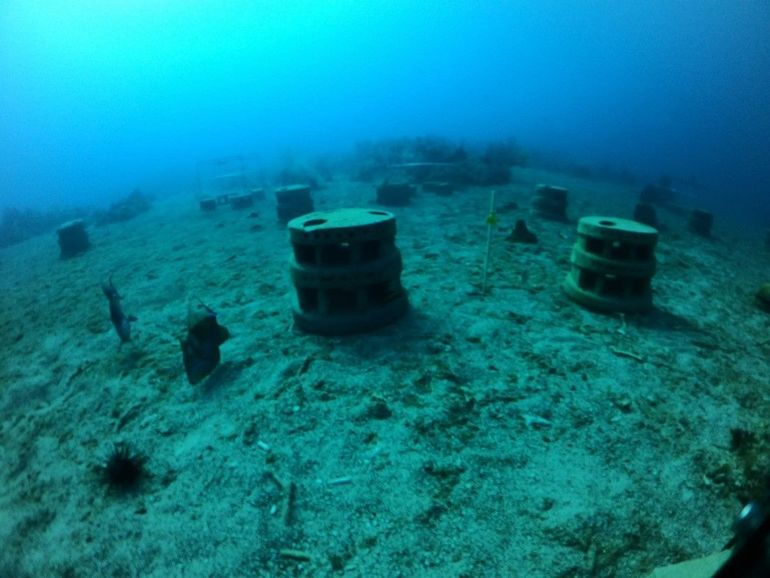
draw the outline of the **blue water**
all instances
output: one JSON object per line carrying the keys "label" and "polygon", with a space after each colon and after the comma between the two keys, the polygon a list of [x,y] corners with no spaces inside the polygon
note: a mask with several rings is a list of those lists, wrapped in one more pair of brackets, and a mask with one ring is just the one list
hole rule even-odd
{"label": "blue water", "polygon": [[112,199],[138,186],[155,187],[193,183],[196,161],[236,152],[267,163],[289,152],[302,155],[350,151],[357,140],[432,134],[467,142],[513,137],[525,148],[550,152],[590,166],[610,165],[652,180],[663,174],[698,183],[705,202],[738,202],[753,211],[766,209],[770,174],[770,3],[721,0],[703,2],[643,1],[510,2],[494,1],[268,1],[105,0],[5,0],[0,9],[0,205],[51,206]]}

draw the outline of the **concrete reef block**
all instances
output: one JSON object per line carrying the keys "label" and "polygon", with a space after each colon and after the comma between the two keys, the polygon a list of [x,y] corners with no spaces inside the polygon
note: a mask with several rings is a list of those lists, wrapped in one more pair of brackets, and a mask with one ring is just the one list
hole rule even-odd
{"label": "concrete reef block", "polygon": [[567,217],[566,213],[568,192],[566,188],[556,186],[541,184],[537,184],[532,204],[533,211],[536,215],[546,219],[561,221],[566,221]]}
{"label": "concrete reef block", "polygon": [[769,282],[762,285],[759,289],[755,295],[757,302],[758,306],[763,310],[770,313],[770,282]]}
{"label": "concrete reef block", "polygon": [[703,209],[695,209],[690,214],[688,222],[688,228],[694,233],[703,237],[710,237],[713,225],[714,215],[710,212]]}
{"label": "concrete reef block", "polygon": [[295,291],[293,310],[295,326],[305,332],[326,335],[339,335],[369,331],[394,322],[408,310],[407,294],[401,284],[402,259],[395,243],[396,221],[391,213],[378,210],[349,208],[325,212],[316,212],[293,219],[288,225],[293,251],[290,261],[290,272]]}
{"label": "concrete reef block", "polygon": [[578,224],[578,238],[573,248],[570,261],[571,268],[563,284],[563,289],[572,300],[589,309],[598,311],[635,313],[647,311],[652,307],[652,292],[651,281],[657,267],[654,252],[659,232],[654,228],[631,220],[608,217],[591,216],[581,218]]}
{"label": "concrete reef block", "polygon": [[409,183],[401,182],[383,182],[377,189],[377,203],[386,206],[407,206],[411,204],[411,199],[415,192],[415,187]]}
{"label": "concrete reef block", "polygon": [[60,248],[60,259],[67,259],[78,255],[86,251],[90,246],[90,240],[83,220],[78,219],[62,224],[57,230],[58,240]]}
{"label": "concrete reef block", "polygon": [[216,199],[217,205],[226,205],[230,203],[230,199],[231,195],[228,193],[225,193],[217,195]]}
{"label": "concrete reef block", "polygon": [[633,220],[647,225],[651,227],[658,228],[659,226],[656,209],[652,204],[639,202],[635,207],[633,215]]}
{"label": "concrete reef block", "polygon": [[314,210],[314,204],[311,195],[311,188],[307,185],[296,184],[278,188],[274,191],[277,203],[277,212],[278,220],[282,223],[286,223],[292,219],[310,213]]}
{"label": "concrete reef block", "polygon": [[644,203],[662,205],[666,205],[672,203],[676,200],[676,191],[669,186],[657,184],[652,184],[644,187],[640,193],[639,202]]}
{"label": "concrete reef block", "polygon": [[253,206],[254,202],[254,199],[251,192],[246,193],[238,194],[230,196],[230,206],[234,209],[238,210],[247,208]]}
{"label": "concrete reef block", "polygon": [[217,200],[214,198],[205,198],[199,200],[199,204],[200,210],[204,212],[208,212],[215,211],[217,207]]}

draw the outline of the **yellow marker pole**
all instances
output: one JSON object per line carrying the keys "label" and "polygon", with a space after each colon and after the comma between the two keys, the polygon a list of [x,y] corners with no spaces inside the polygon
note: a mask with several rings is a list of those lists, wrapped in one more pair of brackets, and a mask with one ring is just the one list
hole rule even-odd
{"label": "yellow marker pole", "polygon": [[493,189],[490,193],[490,205],[489,212],[486,219],[487,227],[487,235],[486,250],[484,264],[482,288],[482,294],[486,294],[488,269],[490,257],[492,232],[493,227],[497,225],[497,217],[494,211],[495,199],[495,192]]}

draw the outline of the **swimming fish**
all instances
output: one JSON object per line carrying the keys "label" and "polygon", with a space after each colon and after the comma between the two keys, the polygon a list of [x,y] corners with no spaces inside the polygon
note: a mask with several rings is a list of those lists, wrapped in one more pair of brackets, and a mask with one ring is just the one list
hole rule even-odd
{"label": "swimming fish", "polygon": [[188,332],[186,338],[180,341],[183,357],[183,362],[189,383],[194,385],[200,382],[212,372],[220,362],[221,356],[219,347],[231,336],[227,328],[218,324],[216,313],[206,305],[201,304],[206,312],[191,313],[188,317]]}
{"label": "swimming fish", "polygon": [[112,276],[110,276],[107,283],[102,282],[102,289],[109,302],[110,318],[121,341],[121,344],[131,341],[131,323],[138,319],[132,315],[126,316],[122,309],[120,302],[122,298],[118,293],[112,282]]}

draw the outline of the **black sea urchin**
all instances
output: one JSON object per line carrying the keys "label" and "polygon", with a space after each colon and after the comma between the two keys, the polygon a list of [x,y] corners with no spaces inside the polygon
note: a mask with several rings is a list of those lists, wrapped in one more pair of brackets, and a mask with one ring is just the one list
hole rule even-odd
{"label": "black sea urchin", "polygon": [[146,463],[146,456],[138,452],[133,451],[127,443],[120,442],[115,444],[104,465],[100,467],[104,482],[114,489],[120,491],[129,491],[137,488],[143,479],[147,476]]}

